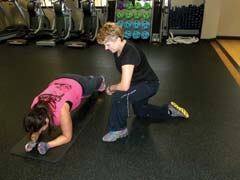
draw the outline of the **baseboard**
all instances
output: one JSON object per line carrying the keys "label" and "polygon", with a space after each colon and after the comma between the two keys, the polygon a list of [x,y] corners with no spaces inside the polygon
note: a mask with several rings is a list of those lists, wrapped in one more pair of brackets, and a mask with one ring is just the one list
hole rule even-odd
{"label": "baseboard", "polygon": [[221,44],[220,42],[216,41],[216,42],[219,46],[220,48],[230,61],[235,68],[236,68],[239,73],[240,71],[240,67],[237,63],[233,58],[226,50]]}

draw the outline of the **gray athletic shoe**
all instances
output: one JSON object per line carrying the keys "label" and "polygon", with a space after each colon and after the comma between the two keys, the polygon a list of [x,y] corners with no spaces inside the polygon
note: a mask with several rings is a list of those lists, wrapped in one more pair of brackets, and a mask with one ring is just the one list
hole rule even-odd
{"label": "gray athletic shoe", "polygon": [[125,129],[117,131],[111,131],[109,132],[102,138],[103,142],[113,142],[120,138],[123,138],[127,136],[128,134],[128,130],[126,127]]}
{"label": "gray athletic shoe", "polygon": [[29,141],[25,146],[25,151],[28,152],[32,151],[33,149],[33,147],[34,149],[37,144],[35,141]]}
{"label": "gray athletic shoe", "polygon": [[106,88],[105,77],[102,75],[101,74],[102,82],[98,90],[98,91],[103,92]]}

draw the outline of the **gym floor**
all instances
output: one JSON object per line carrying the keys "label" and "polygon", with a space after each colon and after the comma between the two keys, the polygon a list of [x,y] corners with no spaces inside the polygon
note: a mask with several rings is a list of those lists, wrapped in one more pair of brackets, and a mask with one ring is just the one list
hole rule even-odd
{"label": "gym floor", "polygon": [[10,46],[6,44],[0,44],[0,80],[1,84],[0,91],[1,107],[0,144],[0,180],[24,180],[28,179],[43,180],[55,179],[60,180],[71,179],[94,180],[161,180],[240,180],[240,158],[240,123],[239,119],[240,115],[240,96],[239,85],[225,66],[209,41],[201,41],[200,43],[191,45],[163,45],[158,46],[143,42],[137,43],[145,51],[150,63],[160,79],[160,88],[157,94],[150,102],[160,105],[167,103],[172,100],[187,108],[192,116],[187,120],[179,119],[155,122],[135,118],[132,111],[129,118],[129,136],[117,142],[108,144],[101,141],[102,136],[106,133],[107,118],[110,107],[110,97],[103,94],[103,101],[96,114],[89,122],[66,154],[56,163],[52,163],[24,158],[10,154],[11,149],[25,134],[22,125],[22,118],[28,110],[33,97],[45,87],[50,80],[62,73],[77,73],[85,75],[105,75],[108,84],[119,81],[119,77],[110,53],[105,51],[103,47],[98,45],[93,45],[85,49],[72,49],[59,45],[53,48],[45,47],[38,47],[32,44],[25,46]]}

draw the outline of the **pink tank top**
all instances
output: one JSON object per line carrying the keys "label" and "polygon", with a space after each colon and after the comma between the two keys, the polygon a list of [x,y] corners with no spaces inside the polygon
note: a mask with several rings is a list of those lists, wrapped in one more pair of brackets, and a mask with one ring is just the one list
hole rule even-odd
{"label": "pink tank top", "polygon": [[50,99],[52,103],[51,106],[53,113],[53,123],[55,126],[59,126],[60,122],[60,112],[65,102],[71,102],[71,112],[75,109],[80,105],[83,92],[82,86],[76,81],[72,79],[66,78],[61,78],[55,80],[50,83],[46,89],[42,91],[39,95],[35,97],[31,105],[31,109],[40,99],[46,101]]}

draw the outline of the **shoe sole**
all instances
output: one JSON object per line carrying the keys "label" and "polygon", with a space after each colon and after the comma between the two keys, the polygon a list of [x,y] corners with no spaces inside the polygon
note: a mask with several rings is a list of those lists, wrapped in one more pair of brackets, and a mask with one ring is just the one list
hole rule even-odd
{"label": "shoe sole", "polygon": [[176,109],[182,113],[185,117],[187,120],[189,118],[189,114],[186,109],[183,108],[178,105],[174,102],[171,102],[171,105]]}
{"label": "shoe sole", "polygon": [[27,152],[31,152],[33,149],[33,147],[34,149],[36,145],[32,145],[26,144],[25,147],[25,151]]}
{"label": "shoe sole", "polygon": [[105,91],[106,87],[105,81],[105,77],[101,75],[102,80],[101,87],[103,83],[103,87],[102,87],[97,90],[101,92]]}
{"label": "shoe sole", "polygon": [[128,136],[128,131],[127,133],[120,135],[119,134],[119,138],[118,136],[115,140],[109,140],[109,141],[102,139],[103,142],[114,142],[118,140],[119,139],[124,138]]}
{"label": "shoe sole", "polygon": [[128,131],[127,133],[120,135],[118,139],[120,138],[124,138],[128,136]]}

